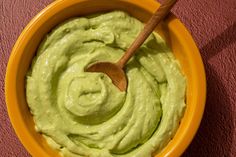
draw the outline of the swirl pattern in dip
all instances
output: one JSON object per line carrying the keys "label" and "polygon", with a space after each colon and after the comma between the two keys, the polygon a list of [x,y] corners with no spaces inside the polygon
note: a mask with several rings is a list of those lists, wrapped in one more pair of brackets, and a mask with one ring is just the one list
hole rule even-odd
{"label": "swirl pattern in dip", "polygon": [[116,62],[122,55],[132,42],[144,26],[141,22],[121,11],[114,11],[112,12],[71,19],[58,26],[50,32],[41,44],[38,50],[37,55],[33,60],[31,68],[27,74],[26,83],[26,87],[27,101],[34,119],[37,131],[43,134],[50,146],[58,150],[63,156],[72,157],[86,156],[97,157],[124,156],[149,157],[154,152],[158,152],[169,142],[176,132],[185,109],[185,95],[186,81],[181,71],[178,63],[170,50],[162,39],[158,34],[152,34],[129,62],[126,66],[125,70],[128,80],[128,87],[126,92],[120,92],[118,88],[114,86],[109,78],[105,74],[84,72],[85,68],[92,63],[99,61],[105,61]]}

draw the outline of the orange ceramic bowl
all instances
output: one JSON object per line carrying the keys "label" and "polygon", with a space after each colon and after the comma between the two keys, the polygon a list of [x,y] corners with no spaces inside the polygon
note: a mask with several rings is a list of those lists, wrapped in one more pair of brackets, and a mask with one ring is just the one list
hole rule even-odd
{"label": "orange ceramic bowl", "polygon": [[[54,27],[63,21],[71,17],[87,15],[96,12],[116,10],[123,10],[142,21],[146,22],[151,15],[159,6],[159,4],[153,0],[145,0],[145,2],[140,0],[101,0],[97,1],[89,0],[58,0],[51,4],[37,15],[26,27],[18,39],[12,51],[7,68],[5,87],[5,94],[9,116],[16,133],[23,144],[32,156],[37,157],[59,157],[59,153],[49,147],[42,136],[35,131],[33,119],[27,106],[25,92],[25,76],[30,66],[32,58],[35,54],[37,47],[44,36],[46,34]],[[167,42],[173,51],[180,63],[183,71],[187,78],[187,90],[186,99],[187,107],[178,130],[174,137],[163,150],[155,156],[168,156],[172,157],[181,155],[190,143],[194,136],[199,126],[204,110],[206,94],[206,84],[204,68],[199,52],[191,36],[183,25],[174,15],[170,15],[165,21],[158,26],[157,30]]]}

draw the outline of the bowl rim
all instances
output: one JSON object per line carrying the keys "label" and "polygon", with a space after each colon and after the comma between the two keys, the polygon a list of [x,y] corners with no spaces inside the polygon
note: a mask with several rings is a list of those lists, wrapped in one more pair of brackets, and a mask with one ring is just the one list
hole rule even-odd
{"label": "bowl rim", "polygon": [[[13,48],[8,62],[5,79],[5,95],[8,114],[10,118],[11,123],[17,135],[21,142],[27,150],[32,156],[44,156],[44,157],[48,156],[46,152],[41,148],[37,144],[37,142],[33,140],[29,134],[27,129],[21,126],[23,123],[20,112],[14,108],[14,105],[18,104],[17,100],[16,92],[14,92],[14,83],[12,84],[13,79],[16,77],[17,70],[17,66],[20,59],[21,54],[17,53],[19,49],[23,50],[20,45],[28,40],[32,35],[31,30],[36,31],[38,27],[44,23],[48,17],[55,15],[54,14],[56,10],[65,8],[64,4],[71,5],[76,3],[80,3],[86,1],[92,1],[90,0],[58,0],[50,4],[36,15],[29,23],[24,29],[17,40]],[[192,124],[185,127],[185,131],[179,141],[168,150],[165,149],[156,156],[180,156],[185,150],[192,140],[198,129],[204,112],[206,97],[206,79],[205,72],[201,56],[197,47],[195,43],[190,34],[181,22],[177,19],[173,20],[177,29],[180,30],[183,35],[183,39],[189,45],[190,45],[195,57],[195,64],[197,64],[197,72],[200,76],[196,76],[200,86],[200,90],[198,93],[198,99],[199,97],[197,109],[194,113],[189,121],[192,121]],[[153,0],[146,0],[144,4],[141,0],[118,0],[133,4],[145,9],[150,8],[149,11],[151,10],[153,12],[159,5],[159,3]],[[16,62],[16,58],[18,58],[18,62]]]}

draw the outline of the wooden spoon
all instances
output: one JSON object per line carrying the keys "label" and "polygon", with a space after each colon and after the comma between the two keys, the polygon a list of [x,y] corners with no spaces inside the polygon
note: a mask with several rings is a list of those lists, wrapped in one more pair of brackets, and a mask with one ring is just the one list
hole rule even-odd
{"label": "wooden spoon", "polygon": [[140,33],[136,39],[117,63],[105,62],[99,62],[92,65],[88,67],[85,71],[90,72],[100,72],[104,73],[110,77],[114,85],[118,87],[121,91],[125,91],[127,87],[127,79],[125,73],[123,69],[125,65],[131,57],[135,54],[136,50],[140,47],[152,32],[161,20],[163,20],[169,12],[173,6],[175,4],[176,0],[165,0],[163,4],[159,7],[146,24],[144,28]]}

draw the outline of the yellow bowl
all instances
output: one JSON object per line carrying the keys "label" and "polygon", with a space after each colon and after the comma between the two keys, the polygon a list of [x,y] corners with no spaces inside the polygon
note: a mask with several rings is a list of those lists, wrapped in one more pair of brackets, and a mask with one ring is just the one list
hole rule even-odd
{"label": "yellow bowl", "polygon": [[[37,157],[56,157],[60,155],[49,147],[42,136],[35,131],[32,117],[27,106],[25,94],[25,77],[26,73],[29,68],[32,59],[41,40],[52,28],[68,18],[76,16],[81,16],[97,12],[113,10],[123,10],[144,22],[146,22],[151,15],[159,6],[159,4],[153,0],[147,0],[143,1],[137,0],[101,0],[97,1],[87,0],[59,0],[51,4],[37,15],[26,27],[18,39],[12,51],[7,68],[5,84],[5,93],[8,111],[10,119],[15,131],[22,143],[32,156]],[[181,155],[190,143],[194,136],[199,126],[204,110],[206,94],[206,84],[204,68],[199,52],[191,36],[183,25],[172,13],[163,23],[158,26],[157,30],[167,42],[173,51],[176,57],[179,61],[182,67],[183,72],[187,77],[187,100],[186,98],[187,107],[179,128],[174,137],[162,151],[155,156],[168,156],[172,157]]]}

